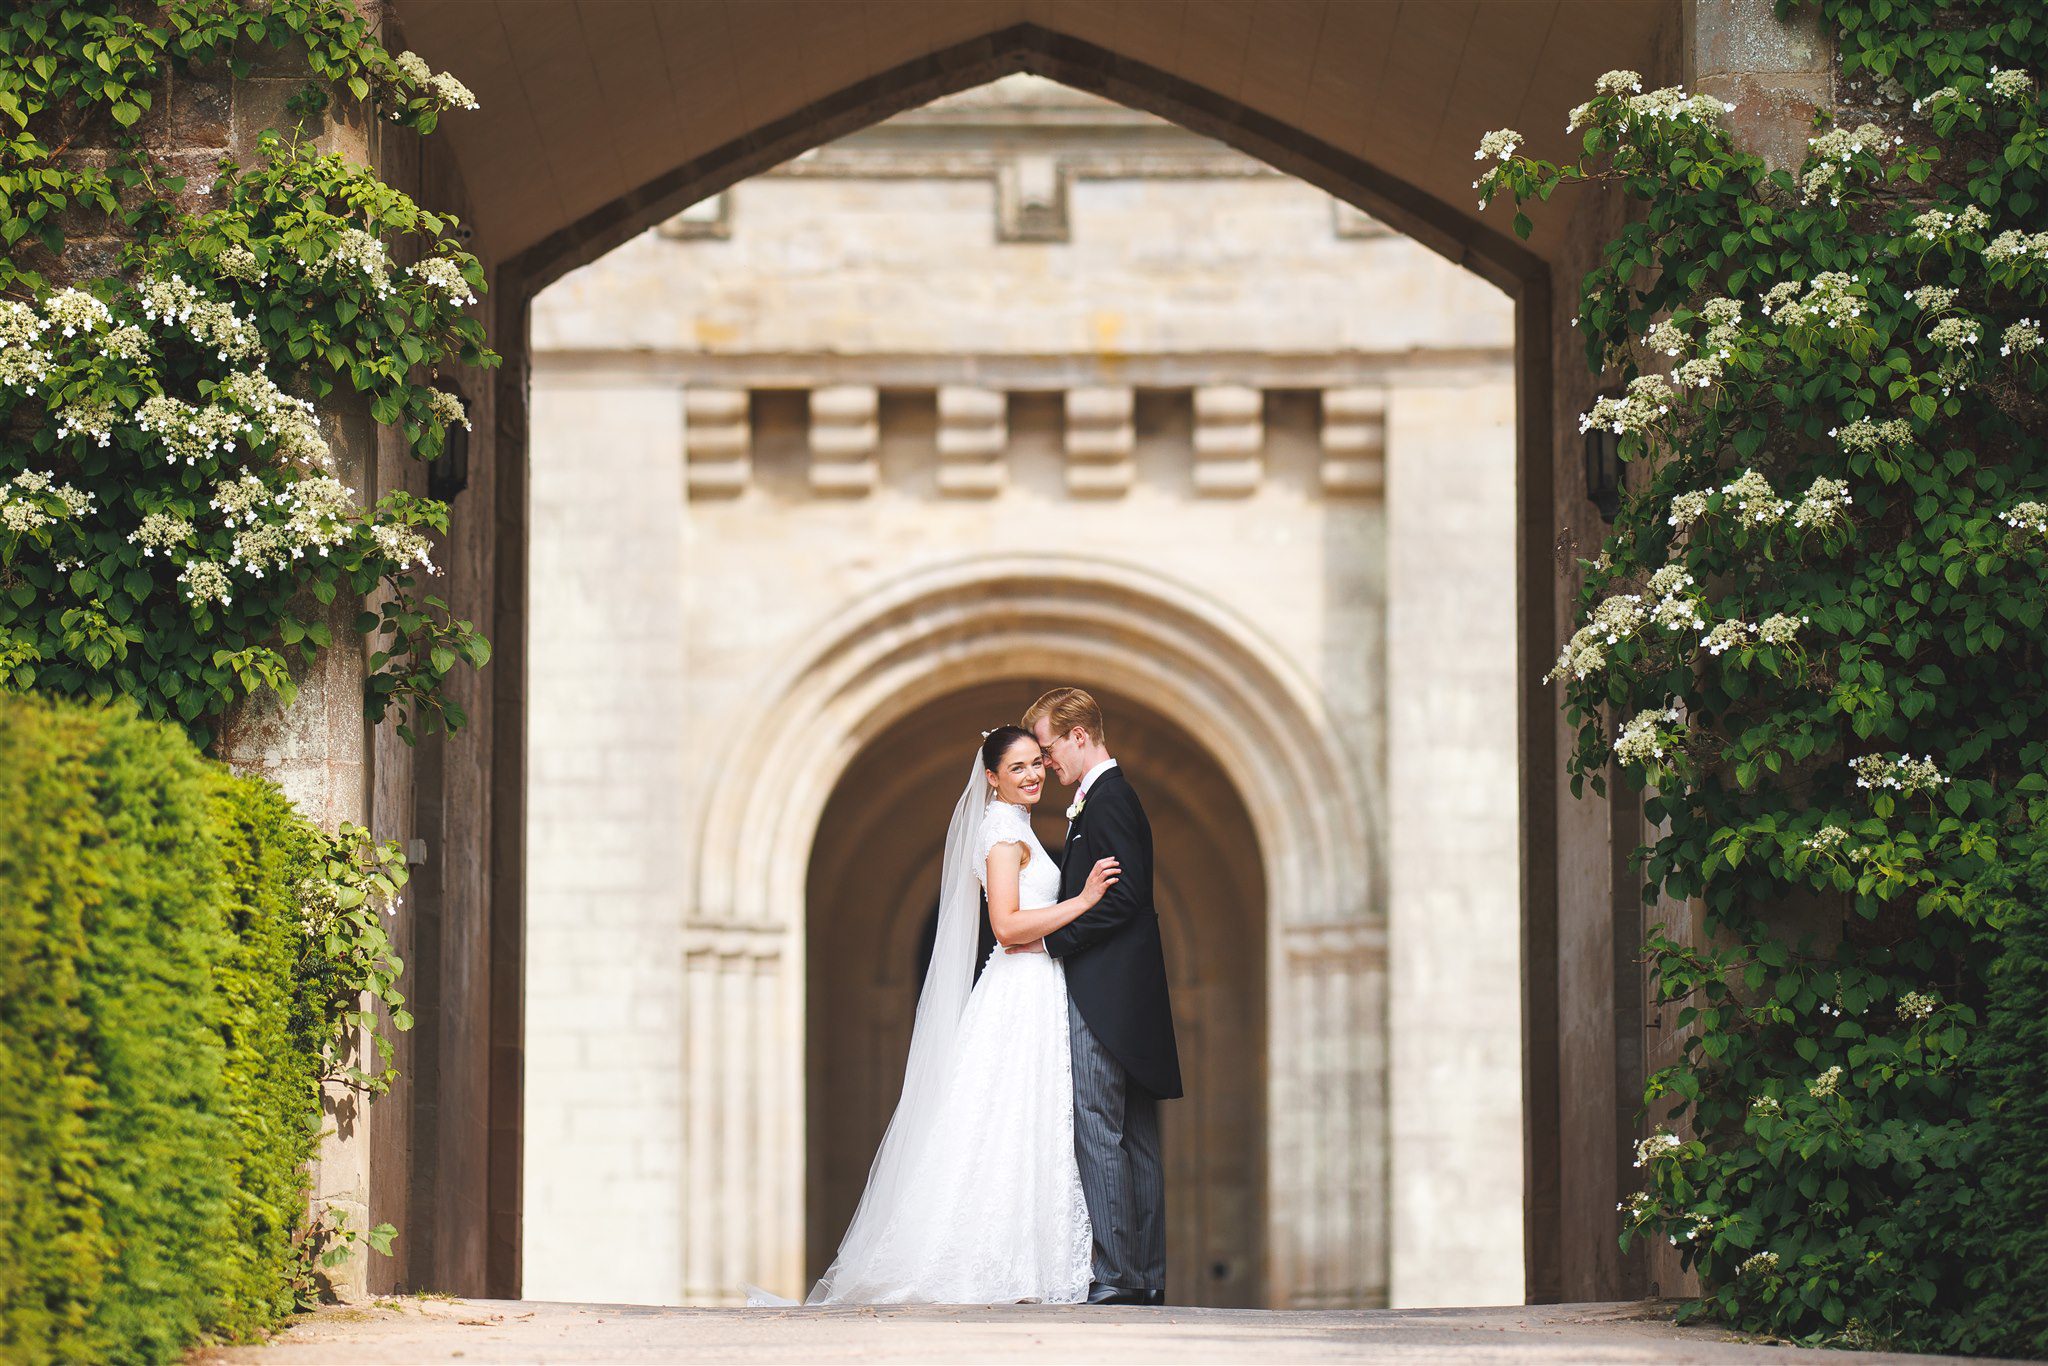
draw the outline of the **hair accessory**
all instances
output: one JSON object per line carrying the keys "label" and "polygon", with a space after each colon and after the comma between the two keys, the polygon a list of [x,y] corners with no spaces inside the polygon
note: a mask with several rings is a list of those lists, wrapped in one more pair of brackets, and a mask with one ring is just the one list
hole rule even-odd
{"label": "hair accessory", "polygon": [[981,737],[985,740],[994,732],[991,730],[983,730],[981,733]]}

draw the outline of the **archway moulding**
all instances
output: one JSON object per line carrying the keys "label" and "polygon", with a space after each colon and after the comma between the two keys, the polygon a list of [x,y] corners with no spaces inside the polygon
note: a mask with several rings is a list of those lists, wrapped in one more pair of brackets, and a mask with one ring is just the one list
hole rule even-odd
{"label": "archway moulding", "polygon": [[1063,675],[1137,697],[1190,735],[1214,738],[1205,746],[1246,801],[1268,872],[1268,903],[1278,924],[1355,923],[1378,906],[1373,800],[1344,736],[1331,722],[1314,687],[1256,629],[1221,604],[1132,566],[1089,555],[975,557],[920,571],[874,591],[863,614],[828,623],[758,691],[761,704],[727,731],[737,739],[722,760],[701,830],[693,925],[784,932],[800,929],[812,840],[831,791],[866,744],[925,705],[970,684]]}

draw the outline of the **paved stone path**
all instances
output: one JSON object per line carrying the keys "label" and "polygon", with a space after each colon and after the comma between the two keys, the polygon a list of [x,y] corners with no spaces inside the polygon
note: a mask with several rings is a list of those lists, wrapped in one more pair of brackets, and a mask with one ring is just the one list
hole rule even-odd
{"label": "paved stone path", "polygon": [[283,1366],[287,1363],[826,1363],[1172,1363],[1482,1363],[1707,1363],[1840,1362],[1853,1366],[1935,1361],[1939,1358],[1817,1352],[1745,1343],[1720,1330],[1674,1327],[1658,1305],[1634,1303],[1449,1310],[1339,1311],[1144,1310],[1067,1308],[755,1310],[663,1308],[403,1297],[317,1313],[265,1345],[197,1354],[192,1366]]}

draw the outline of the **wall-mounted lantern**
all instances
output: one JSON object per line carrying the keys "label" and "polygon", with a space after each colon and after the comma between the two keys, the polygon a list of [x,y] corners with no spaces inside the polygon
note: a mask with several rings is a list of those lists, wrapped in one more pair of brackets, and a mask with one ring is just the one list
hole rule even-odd
{"label": "wall-mounted lantern", "polygon": [[[430,497],[443,502],[450,502],[466,488],[469,469],[469,428],[459,423],[451,423],[446,427],[443,450],[437,458],[428,463],[428,492]],[[470,411],[470,401],[458,388],[455,392],[462,401],[465,412]]]}
{"label": "wall-mounted lantern", "polygon": [[[1610,428],[1596,425],[1582,435],[1584,472],[1587,498],[1596,508],[1604,521],[1611,523],[1618,514],[1623,483],[1623,462],[1619,454],[1620,436]],[[1601,397],[1619,396],[1619,390]]]}

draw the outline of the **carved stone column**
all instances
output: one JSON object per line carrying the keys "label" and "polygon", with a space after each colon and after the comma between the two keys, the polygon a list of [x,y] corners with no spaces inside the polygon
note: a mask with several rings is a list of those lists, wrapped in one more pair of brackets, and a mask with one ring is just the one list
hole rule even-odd
{"label": "carved stone column", "polygon": [[1269,1189],[1270,1291],[1275,1308],[1382,1306],[1387,1303],[1386,927],[1361,913],[1355,920],[1281,925],[1271,998]]}

